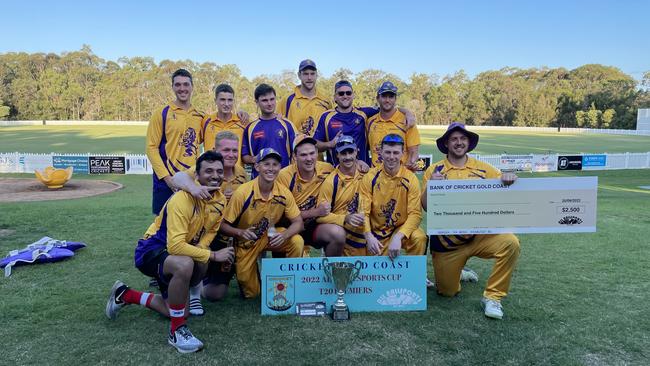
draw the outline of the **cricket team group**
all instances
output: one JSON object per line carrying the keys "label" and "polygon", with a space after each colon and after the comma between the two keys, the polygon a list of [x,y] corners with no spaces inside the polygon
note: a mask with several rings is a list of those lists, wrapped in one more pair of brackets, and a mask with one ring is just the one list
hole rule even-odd
{"label": "cricket team group", "polygon": [[[171,323],[167,342],[183,354],[203,349],[203,343],[187,328],[186,317],[204,315],[202,300],[217,301],[227,296],[230,281],[236,276],[242,298],[254,298],[260,295],[259,257],[299,257],[321,254],[327,257],[425,255],[430,250],[436,281],[423,280],[441,296],[455,296],[461,289],[461,281],[478,281],[477,274],[464,266],[472,256],[496,260],[480,302],[486,317],[502,319],[501,299],[507,294],[520,249],[518,238],[511,234],[427,236],[421,228],[422,210],[427,208],[425,185],[427,180],[500,178],[507,185],[514,183],[518,176],[497,169],[468,155],[477,145],[479,136],[460,123],[452,123],[436,143],[445,158],[425,170],[422,184],[414,173],[418,165],[420,138],[413,114],[409,110],[396,107],[398,88],[388,80],[378,86],[375,107],[354,106],[354,89],[348,80],[340,80],[334,85],[333,98],[316,92],[317,68],[311,59],[299,63],[298,76],[301,82],[288,97],[279,101],[272,86],[260,83],[253,92],[258,111],[258,118],[250,122],[248,113],[234,110],[236,93],[229,84],[220,84],[214,89],[217,112],[208,116],[191,106],[193,80],[190,72],[180,68],[170,77],[175,99],[154,112],[147,129],[146,152],[154,170],[152,208],[155,218],[135,247],[135,267],[158,284],[160,294],[138,291],[116,280],[106,306],[106,315],[113,320],[124,306],[134,304],[149,308],[169,318]],[[250,177],[245,168],[252,166]]]}

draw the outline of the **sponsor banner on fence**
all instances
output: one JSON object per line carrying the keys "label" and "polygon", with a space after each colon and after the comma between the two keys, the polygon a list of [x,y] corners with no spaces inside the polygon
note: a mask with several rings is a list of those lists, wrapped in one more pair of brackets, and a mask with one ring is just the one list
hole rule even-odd
{"label": "sponsor banner on fence", "polygon": [[144,155],[137,156],[126,156],[126,174],[149,174],[153,173],[152,168],[146,156]]}
{"label": "sponsor banner on fence", "polygon": [[17,171],[18,167],[18,154],[14,153],[0,153],[0,173],[13,173]]}
{"label": "sponsor banner on fence", "polygon": [[48,154],[42,155],[29,154],[27,155],[21,155],[19,158],[19,164],[18,171],[26,173],[32,173],[36,170],[42,171],[47,167],[53,165],[53,161],[52,156]]}
{"label": "sponsor banner on fence", "polygon": [[557,167],[558,160],[556,155],[533,155],[532,166],[532,172],[543,172],[558,171]]}
{"label": "sponsor banner on fence", "polygon": [[532,171],[533,163],[533,154],[529,155],[501,155],[499,168],[502,170],[511,171],[524,171],[528,172]]}
{"label": "sponsor banner on fence", "polygon": [[[346,257],[328,258],[330,264],[337,261],[354,263],[360,260],[362,265],[358,278],[352,281],[347,288],[344,299],[351,313],[367,311],[404,311],[427,310],[426,277],[426,256],[400,256],[392,261],[386,256]],[[336,301],[337,297],[333,282],[326,276],[323,266],[323,258],[285,258],[281,259],[263,259],[261,278],[261,314],[268,315],[296,314],[296,303],[326,302],[327,312],[331,312],[331,305]]]}
{"label": "sponsor banner on fence", "polygon": [[558,158],[558,170],[582,170],[582,155],[577,155],[567,156],[560,155]]}
{"label": "sponsor banner on fence", "polygon": [[74,155],[52,155],[52,167],[59,169],[65,169],[69,167],[73,167],[73,174],[88,174],[88,156]]}
{"label": "sponsor banner on fence", "polygon": [[121,156],[88,156],[89,174],[125,174],[125,157]]}
{"label": "sponsor banner on fence", "polygon": [[582,170],[602,170],[607,164],[607,155],[603,154],[591,154],[587,155],[582,155]]}

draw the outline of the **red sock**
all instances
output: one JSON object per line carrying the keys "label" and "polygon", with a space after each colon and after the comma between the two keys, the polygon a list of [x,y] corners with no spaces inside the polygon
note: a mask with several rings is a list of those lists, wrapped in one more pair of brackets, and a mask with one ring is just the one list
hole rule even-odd
{"label": "red sock", "polygon": [[171,321],[171,331],[172,333],[179,327],[185,324],[185,304],[169,304],[169,313]]}
{"label": "red sock", "polygon": [[150,307],[151,302],[154,297],[152,293],[141,292],[131,289],[127,289],[122,296],[122,301],[128,304],[139,304],[146,307]]}

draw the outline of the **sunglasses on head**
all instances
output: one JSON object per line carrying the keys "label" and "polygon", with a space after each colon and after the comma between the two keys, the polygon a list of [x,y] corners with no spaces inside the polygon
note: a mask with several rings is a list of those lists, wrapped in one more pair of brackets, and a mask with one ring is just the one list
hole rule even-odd
{"label": "sunglasses on head", "polygon": [[341,91],[337,92],[338,97],[339,96],[343,96],[345,95],[350,96],[352,95],[352,91]]}

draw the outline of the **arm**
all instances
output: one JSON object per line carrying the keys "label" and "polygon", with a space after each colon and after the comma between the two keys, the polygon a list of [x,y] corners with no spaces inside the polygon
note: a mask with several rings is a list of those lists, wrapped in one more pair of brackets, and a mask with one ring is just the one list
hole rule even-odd
{"label": "arm", "polygon": [[314,208],[306,210],[301,212],[300,216],[305,220],[313,218],[322,217],[328,215],[331,211],[331,206],[329,202],[321,202]]}
{"label": "arm", "polygon": [[408,159],[405,165],[408,169],[413,171],[417,169],[417,161],[419,157],[419,145],[414,145],[416,146],[409,146],[407,150],[408,152]]}
{"label": "arm", "polygon": [[167,169],[160,155],[159,148],[162,138],[163,131],[162,130],[162,111],[156,111],[151,118],[147,128],[146,139],[146,154],[152,165],[154,172],[158,178],[167,182],[166,177],[171,176],[171,174]]}
{"label": "arm", "polygon": [[303,221],[300,214],[295,217],[290,219],[291,223],[289,227],[285,230],[272,237],[269,242],[269,247],[276,247],[281,245],[287,240],[293,236],[297,234],[303,230]]}
{"label": "arm", "polygon": [[416,126],[417,123],[415,115],[408,109],[401,107],[396,108],[402,113],[405,115],[406,121],[406,127],[407,129],[411,129],[412,127]]}
{"label": "arm", "polygon": [[420,205],[420,200],[421,196],[418,181],[414,174],[411,173],[412,177],[409,178],[411,184],[410,185],[408,192],[407,219],[398,230],[407,238],[409,238],[412,232],[418,228],[421,222],[422,216]]}
{"label": "arm", "polygon": [[174,187],[189,193],[194,197],[198,199],[208,200],[212,198],[212,192],[219,189],[219,187],[210,187],[198,185],[195,181],[187,171],[182,171],[177,173],[171,177],[171,181]]}
{"label": "arm", "polygon": [[224,220],[221,224],[219,231],[226,236],[234,237],[238,238],[243,241],[257,240],[257,236],[254,233],[250,228],[245,229],[241,229],[234,227],[228,222]]}

